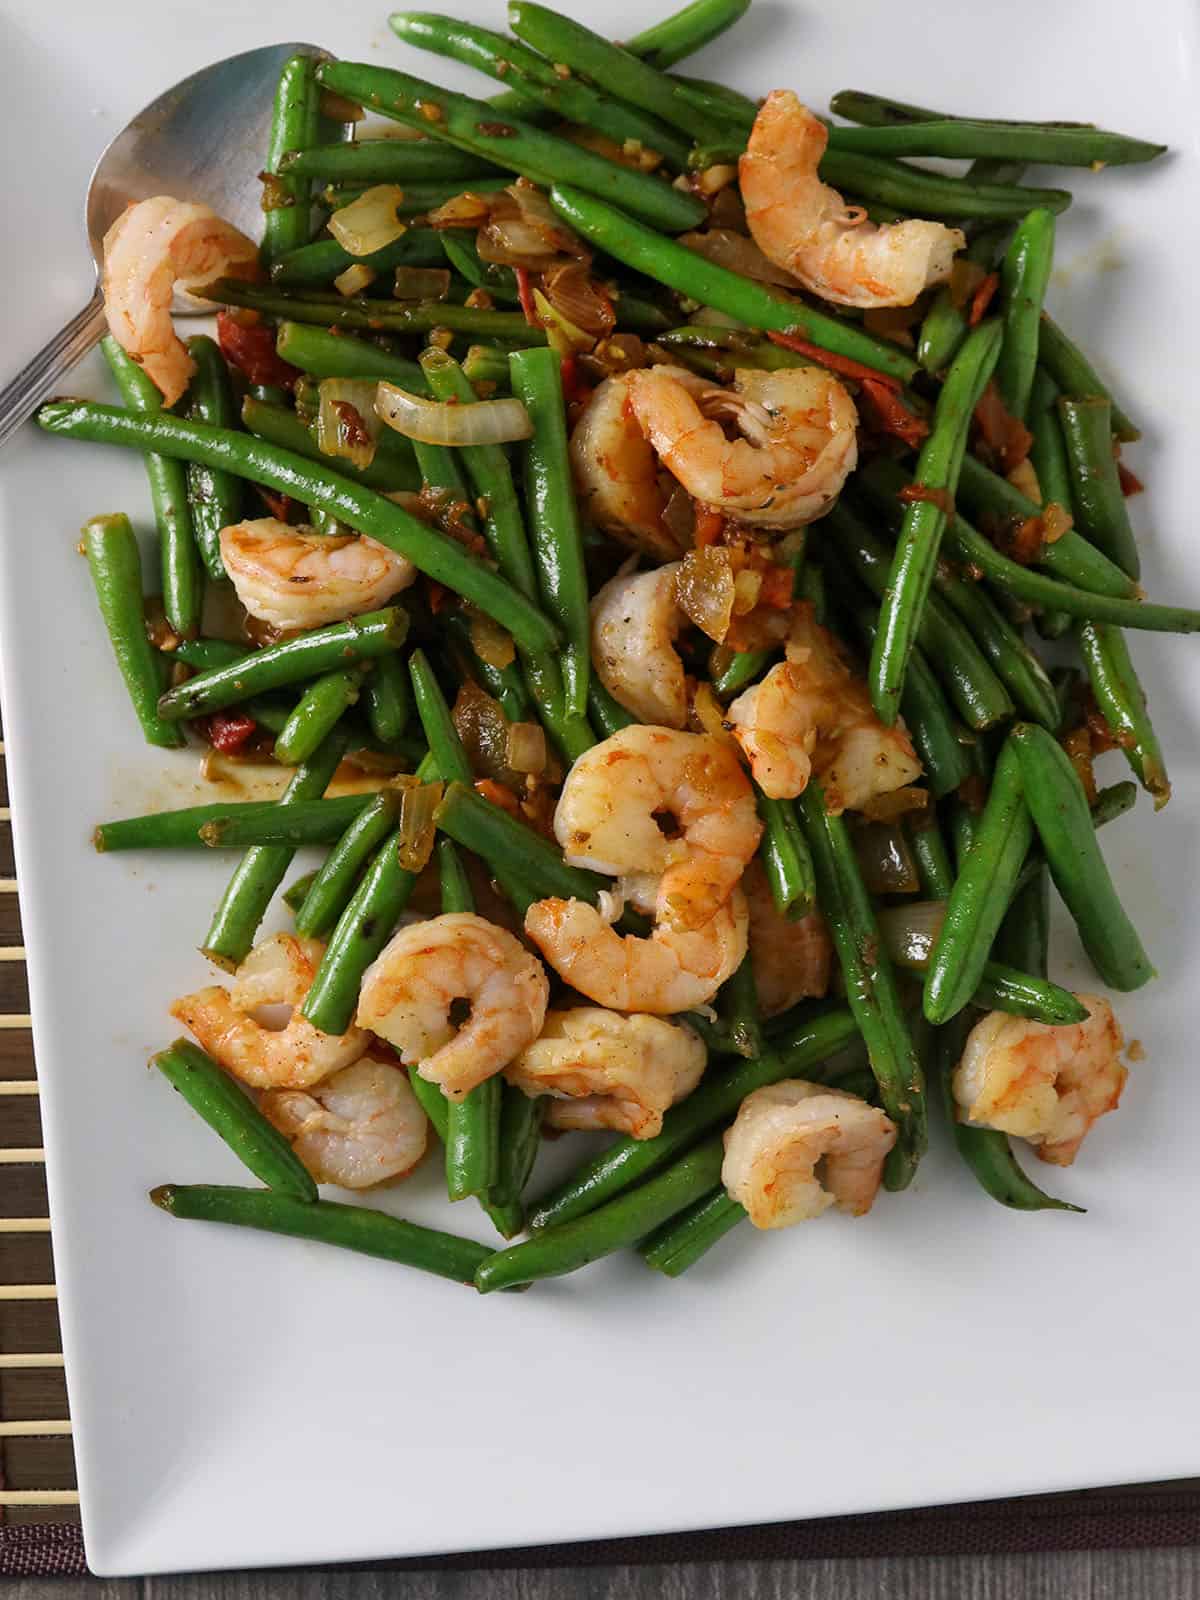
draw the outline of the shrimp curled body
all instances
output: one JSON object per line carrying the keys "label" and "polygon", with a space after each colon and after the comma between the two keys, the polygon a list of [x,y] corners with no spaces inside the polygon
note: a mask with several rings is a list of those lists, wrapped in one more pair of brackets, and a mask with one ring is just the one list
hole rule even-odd
{"label": "shrimp curled body", "polygon": [[104,237],[102,283],[106,316],[113,338],[138,363],[161,391],[164,405],[170,406],[182,396],[196,368],[175,332],[170,314],[175,290],[200,288],[222,277],[256,277],[258,272],[258,246],[204,205],[180,201],[168,196],[155,196],[130,205],[110,227]]}
{"label": "shrimp curled body", "polygon": [[[659,879],[655,914],[659,922],[681,930],[699,928],[727,900],[756,849],[762,832],[751,786],[733,751],[714,737],[635,724],[594,746],[575,762],[567,776],[555,812],[554,831],[568,862],[614,876],[651,874]],[[667,839],[657,821],[662,815],[674,818],[680,836]]]}
{"label": "shrimp curled body", "polygon": [[829,811],[860,810],[870,800],[913,782],[923,771],[904,726],[885,727],[873,709],[866,683],[848,667],[832,634],[813,620],[811,605],[798,606],[786,648],[787,660],[774,666],[763,680],[731,702],[727,714],[734,735],[749,759],[754,778],[771,798],[793,798],[802,793],[812,775],[822,782]]}
{"label": "shrimp curled body", "polygon": [[673,644],[686,619],[675,601],[675,578],[680,563],[674,562],[649,571],[613,578],[599,590],[591,604],[592,660],[598,676],[609,693],[642,722],[683,730],[687,719],[687,697],[684,664]]}
{"label": "shrimp curled body", "polygon": [[[421,1078],[440,1085],[448,1100],[461,1101],[472,1088],[502,1070],[542,1029],[548,997],[548,982],[542,965],[507,931],[472,913],[451,913],[401,929],[365,972],[360,989],[357,1022],[392,1043],[406,1065],[416,1065]],[[458,1028],[450,1016],[456,1001],[470,1002],[470,1015]]]}
{"label": "shrimp curled body", "polygon": [[1044,1162],[1070,1166],[1094,1121],[1117,1108],[1128,1073],[1119,1056],[1124,1040],[1110,1003],[1100,996],[1077,994],[1090,1013],[1086,1022],[1053,1026],[999,1012],[990,1012],[971,1029],[953,1079],[953,1092],[964,1122],[994,1128],[1029,1141]]}
{"label": "shrimp curled body", "polygon": [[663,518],[668,496],[661,484],[654,452],[630,410],[630,373],[605,379],[596,388],[572,431],[570,450],[572,469],[582,508],[591,522],[626,545],[664,562],[683,555],[684,547]]}
{"label": "shrimp curled body", "polygon": [[234,524],[220,531],[221,559],[243,606],[253,616],[280,629],[306,629],[336,622],[377,608],[413,582],[417,573],[410,562],[368,536],[339,537],[309,533],[270,517]]}
{"label": "shrimp curled body", "polygon": [[818,168],[829,138],[825,125],[790,91],[776,90],[761,105],[739,166],[739,182],[751,236],[770,261],[794,275],[809,290],[831,303],[864,308],[911,305],[925,288],[948,278],[955,253],[965,247],[964,233],[938,222],[913,220],[878,226],[849,211],[841,195],[819,179]]}
{"label": "shrimp curled body", "polygon": [[580,900],[545,899],[532,905],[526,915],[525,931],[562,979],[599,1005],[622,1011],[667,1015],[707,1005],[741,963],[747,948],[747,916],[744,895],[736,888],[718,911],[698,930],[679,930],[657,921],[649,937],[621,936],[608,924],[599,910]]}
{"label": "shrimp curled body", "polygon": [[729,1195],[744,1206],[754,1226],[764,1229],[783,1227],[819,1216],[832,1205],[856,1217],[870,1210],[879,1187],[885,1158],[895,1143],[897,1129],[883,1111],[850,1094],[801,1080],[787,1080],[753,1091],[742,1103],[735,1121],[726,1134],[722,1178]]}
{"label": "shrimp curled body", "polygon": [[316,1181],[350,1189],[363,1189],[407,1175],[424,1156],[429,1123],[403,1071],[394,1064],[368,1057],[344,1068],[308,1091],[286,1089],[270,1090],[260,1098],[260,1108],[271,1123],[288,1137],[296,1154]]}
{"label": "shrimp curled body", "polygon": [[[310,987],[324,949],[321,943],[280,933],[259,944],[238,967],[232,990],[214,985],[175,1000],[170,1014],[183,1023],[221,1066],[250,1087],[304,1089],[359,1060],[368,1046],[368,1036],[354,1026],[341,1035],[322,1034],[298,1010]],[[260,1007],[292,1006],[291,1019],[280,1029],[269,1028],[254,1015]]]}
{"label": "shrimp curled body", "polygon": [[644,1140],[661,1132],[663,1112],[692,1091],[703,1073],[707,1056],[704,1045],[691,1029],[650,1015],[624,1016],[596,1006],[548,1012],[542,1034],[505,1069],[506,1080],[529,1096],[550,1095],[546,1116],[547,1125],[561,1129],[612,1129]]}

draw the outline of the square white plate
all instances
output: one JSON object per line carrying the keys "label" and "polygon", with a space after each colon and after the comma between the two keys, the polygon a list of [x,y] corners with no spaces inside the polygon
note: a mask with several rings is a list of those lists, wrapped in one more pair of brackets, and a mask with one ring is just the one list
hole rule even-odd
{"label": "square white plate", "polygon": [[[208,978],[195,948],[229,869],[224,859],[98,857],[87,842],[97,819],[188,801],[194,758],[150,752],[137,738],[74,545],[87,515],[122,507],[148,525],[142,464],[132,455],[41,438],[30,427],[3,460],[0,620],[4,699],[66,1353],[89,1562],[102,1575],[370,1558],[840,1513],[1185,1474],[1198,1470],[1195,1246],[1198,1224],[1196,716],[1200,642],[1144,635],[1133,642],[1173,761],[1175,802],[1153,821],[1147,802],[1105,834],[1105,848],[1163,978],[1119,1007],[1129,1035],[1147,1043],[1121,1112],[1092,1135],[1076,1170],[1044,1176],[1089,1215],[1014,1216],[990,1203],[942,1148],[930,1155],[912,1194],[884,1198],[868,1223],[830,1220],[771,1239],[743,1234],[675,1285],[626,1256],[524,1296],[481,1299],[441,1281],[302,1243],[171,1222],[145,1201],[159,1181],[240,1181],[239,1165],[144,1064],[174,1033],[166,1002]],[[980,113],[1086,118],[1169,141],[1176,153],[1153,169],[1073,176],[1079,198],[1064,223],[1052,301],[1149,433],[1135,460],[1151,487],[1136,504],[1151,594],[1200,598],[1192,448],[1200,327],[1196,303],[1196,12],[1186,0],[1078,0],[987,5],[758,2],[748,21],[695,67],[756,92],[787,83],[819,105],[847,84]],[[15,369],[89,292],[77,216],[91,159],[134,110],[175,79],[218,56],[288,37],[467,84],[467,76],[392,41],[382,1],[337,9],[315,0],[206,3],[7,0],[4,29],[0,204],[11,231],[0,326],[4,369]],[[486,1238],[486,1225],[469,1204],[448,1218],[432,1167],[387,1204]],[[644,8],[619,0],[602,21],[618,37],[649,21]],[[1058,973],[1088,987],[1076,940],[1062,938]],[[455,8],[500,26],[499,4],[454,0]],[[105,392],[95,360],[71,388]]]}

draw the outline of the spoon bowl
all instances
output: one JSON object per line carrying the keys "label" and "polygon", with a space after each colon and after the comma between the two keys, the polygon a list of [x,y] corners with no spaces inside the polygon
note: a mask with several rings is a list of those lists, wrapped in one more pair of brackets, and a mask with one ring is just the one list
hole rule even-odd
{"label": "spoon bowl", "polygon": [[[292,42],[263,47],[223,59],[183,79],[140,111],[106,148],[93,171],[85,199],[84,224],[97,275],[96,289],[86,307],[0,392],[0,446],[54,389],[103,334],[105,323],[100,285],[104,234],[129,203],[163,193],[204,204],[252,238],[261,232],[261,187],[257,177],[267,148],[276,84],[286,59],[298,53],[325,54],[314,45]],[[175,308],[179,314],[206,315],[213,309],[178,295]]]}

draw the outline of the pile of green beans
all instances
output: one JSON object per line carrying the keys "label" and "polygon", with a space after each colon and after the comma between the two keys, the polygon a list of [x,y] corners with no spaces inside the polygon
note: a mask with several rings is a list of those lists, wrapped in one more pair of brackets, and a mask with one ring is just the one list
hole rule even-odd
{"label": "pile of green beans", "polygon": [[[1065,904],[1100,981],[1131,992],[1155,973],[1101,854],[1096,831],[1147,791],[1158,809],[1171,798],[1166,759],[1126,631],[1200,632],[1200,610],[1146,599],[1119,446],[1140,436],[1088,358],[1050,316],[1056,225],[1072,194],[1025,181],[1028,166],[1091,168],[1152,162],[1164,147],[1082,123],[963,117],[850,89],[835,96],[819,177],[878,225],[925,217],[962,225],[967,269],[928,286],[901,333],[814,287],[735,272],[692,247],[696,230],[740,229],[736,165],[759,113],[747,94],[672,69],[738,21],[751,0],[697,0],[622,44],[534,0],[509,0],[509,34],[436,13],[404,11],[389,18],[398,39],[504,85],[486,102],[389,67],[298,51],[281,70],[264,158],[261,271],[205,285],[218,333],[189,339],[190,387],[170,410],[134,352],[108,337],[103,348],[123,405],[59,398],[37,414],[46,433],[141,453],[149,484],[155,581],[124,513],[92,518],[80,544],[128,700],[147,744],[172,752],[194,743],[289,770],[278,799],[192,805],[101,823],[96,850],[240,851],[200,949],[230,973],[252,952],[297,850],[321,848],[280,895],[315,966],[296,1024],[352,1040],[362,981],[407,913],[496,917],[518,933],[538,900],[582,901],[604,915],[606,950],[678,962],[704,930],[658,927],[620,901],[627,884],[578,864],[605,856],[554,802],[573,762],[636,721],[591,607],[596,588],[653,560],[599,504],[578,423],[604,380],[669,360],[695,372],[707,450],[772,448],[782,413],[713,397],[740,372],[772,373],[781,389],[815,366],[862,402],[856,466],[809,529],[756,527],[740,505],[688,496],[690,461],[629,405],[606,474],[628,472],[685,551],[665,643],[646,626],[647,672],[667,647],[684,661],[691,719],[670,738],[737,741],[745,729],[712,713],[763,681],[807,695],[795,752],[787,723],[770,730],[805,775],[784,789],[751,770],[764,896],[747,912],[752,946],[710,1001],[681,1017],[710,1055],[705,1075],[648,1140],[622,1135],[531,1204],[547,1102],[505,1082],[505,1061],[456,1102],[407,1057],[398,1064],[441,1144],[446,1197],[473,1200],[505,1242],[501,1250],[319,1197],[315,1177],[221,1059],[179,1039],[152,1062],[263,1188],[162,1184],[151,1197],[168,1214],[324,1241],[491,1291],[517,1289],[631,1247],[662,1277],[679,1277],[749,1218],[723,1180],[724,1138],[754,1091],[794,1079],[844,1090],[882,1109],[896,1133],[880,1181],[893,1194],[912,1186],[935,1124],[985,1194],[1009,1209],[1079,1211],[1032,1183],[1005,1133],[966,1121],[959,1062],[982,1013],[1014,1015],[1033,1028],[1085,1029],[1088,1006],[1048,976],[1050,890]],[[271,511],[270,537],[303,551],[286,593],[298,616],[328,550],[352,572],[362,534],[409,565],[363,609],[313,608],[314,626],[284,628],[243,577],[225,531]],[[919,776],[864,803],[866,825],[826,804],[850,787],[838,764],[864,729],[917,754]],[[793,935],[837,964],[830,998],[766,1015],[773,910],[788,960]],[[685,574],[728,555],[729,629],[696,627]],[[332,95],[403,125],[406,138],[337,138]],[[788,637],[788,607],[830,631],[837,693],[820,686],[821,656]],[[426,401],[411,438],[379,413],[378,382]],[[379,233],[358,243],[339,211],[381,185]],[[1136,778],[1096,790],[1091,757],[1115,746]],[[657,768],[638,794],[672,840],[674,793],[657,794]],[[604,779],[615,814],[627,755],[614,751]],[[1072,661],[1048,673],[1029,623]],[[719,831],[716,797],[684,845]],[[913,164],[929,156],[970,162],[961,176]]]}

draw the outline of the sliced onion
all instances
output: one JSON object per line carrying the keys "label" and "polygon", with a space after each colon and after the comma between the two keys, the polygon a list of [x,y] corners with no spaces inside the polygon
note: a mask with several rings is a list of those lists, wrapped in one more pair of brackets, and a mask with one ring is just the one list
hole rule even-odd
{"label": "sliced onion", "polygon": [[432,855],[436,834],[435,812],[442,798],[443,787],[441,783],[422,783],[412,777],[398,779],[395,785],[400,794],[397,848],[399,863],[404,870],[415,873],[422,871]]}
{"label": "sliced onion", "polygon": [[533,299],[538,319],[546,329],[548,342],[563,357],[579,352],[591,351],[595,343],[594,337],[576,325],[553,306],[541,289],[534,288]]}
{"label": "sliced onion", "polygon": [[873,797],[864,802],[861,813],[868,821],[890,824],[902,817],[927,809],[931,801],[930,790],[913,785],[909,785]]}
{"label": "sliced onion", "polygon": [[539,724],[527,722],[511,724],[508,730],[507,764],[515,772],[525,774],[539,774],[545,769],[547,761],[547,747],[545,733]]}
{"label": "sliced onion", "polygon": [[542,290],[551,307],[567,321],[586,334],[598,337],[608,334],[615,325],[616,318],[612,301],[589,275],[588,265],[580,261],[571,261],[548,268],[542,278]]}
{"label": "sliced onion", "polygon": [[369,466],[374,458],[381,425],[374,409],[375,383],[369,380],[323,379],[318,386],[317,439],[318,447],[324,454],[345,459],[361,469]]}
{"label": "sliced onion", "polygon": [[428,224],[435,229],[479,227],[487,221],[490,214],[489,198],[468,190],[453,197],[428,214]]}
{"label": "sliced onion", "polygon": [[704,233],[692,232],[679,236],[678,242],[708,260],[756,281],[780,287],[797,289],[801,286],[795,277],[773,264],[750,238],[725,228],[714,228]]}
{"label": "sliced onion", "polygon": [[865,885],[870,892],[877,894],[903,894],[916,892],[919,888],[919,874],[905,835],[900,828],[885,823],[868,822],[853,829],[853,843]]}
{"label": "sliced onion", "polygon": [[362,262],[356,262],[334,278],[334,286],[342,296],[350,297],[359,294],[373,283],[377,275],[374,269]]}
{"label": "sliced onion", "polygon": [[1073,528],[1073,515],[1059,503],[1052,501],[1045,506],[1042,517],[1044,543],[1054,543]]}
{"label": "sliced onion", "polygon": [[440,301],[447,299],[451,281],[450,269],[401,266],[395,269],[393,297],[399,300],[423,300]]}
{"label": "sliced onion", "polygon": [[914,902],[908,905],[887,908],[877,913],[877,924],[888,953],[896,964],[910,970],[920,971],[925,969],[941,931],[946,909],[944,900]]}
{"label": "sliced onion", "polygon": [[560,252],[553,239],[548,237],[543,227],[519,216],[490,221],[477,235],[477,248],[480,259],[489,263],[538,270],[554,260]]}
{"label": "sliced onion", "polygon": [[735,598],[735,581],[729,553],[724,547],[709,546],[689,551],[684,557],[675,578],[676,599],[679,606],[693,623],[718,644],[722,643],[729,629]]}
{"label": "sliced onion", "polygon": [[498,701],[468,678],[460,686],[452,712],[452,720],[476,776],[489,778],[511,787],[522,782],[509,765],[509,723]]}
{"label": "sliced onion", "polygon": [[432,401],[413,395],[390,382],[380,382],[377,387],[374,404],[377,415],[399,433],[423,443],[462,446],[505,443],[529,438],[533,432],[529,417],[523,404],[513,397],[465,404]]}
{"label": "sliced onion", "polygon": [[404,198],[404,191],[396,185],[380,184],[369,188],[357,199],[333,212],[328,221],[329,232],[351,256],[360,257],[369,255],[392,243],[407,232],[407,225],[398,217],[398,209]]}
{"label": "sliced onion", "polygon": [[688,316],[688,325],[711,326],[740,330],[747,330],[749,325],[733,316],[714,307],[702,306]]}

